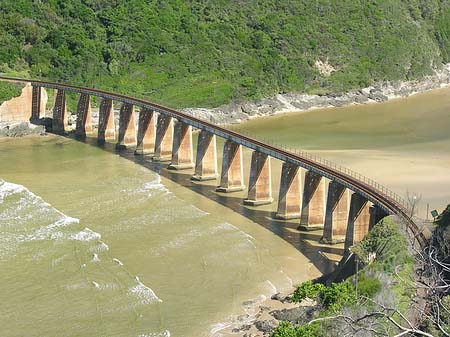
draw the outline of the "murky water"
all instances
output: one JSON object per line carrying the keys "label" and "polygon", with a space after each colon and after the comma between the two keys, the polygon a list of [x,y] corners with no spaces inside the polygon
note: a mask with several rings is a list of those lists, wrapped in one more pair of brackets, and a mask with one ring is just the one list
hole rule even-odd
{"label": "murky water", "polygon": [[[210,200],[208,193],[215,195],[213,185],[194,185],[187,174],[162,172],[167,178],[158,174],[160,167],[145,159],[135,163],[132,152],[121,157],[111,151],[68,139],[52,137],[0,140],[0,271],[0,324],[2,336],[169,336],[208,336],[236,320],[235,315],[243,315],[240,320],[250,318],[255,303],[245,301],[257,302],[279,290],[286,289],[303,280],[320,275],[320,271],[330,270],[331,264],[313,250],[295,234],[296,223],[280,225],[272,221],[269,212],[234,212],[242,201],[235,196],[228,198],[215,196],[215,201]],[[194,190],[184,187],[188,183]]]}
{"label": "murky water", "polygon": [[415,95],[405,99],[398,99],[380,104],[372,104],[339,108],[321,109],[308,112],[278,115],[249,122],[237,127],[260,137],[268,139],[284,145],[309,151],[348,167],[386,186],[405,198],[407,192],[411,195],[416,194],[421,200],[419,204],[419,215],[426,217],[427,203],[430,210],[435,209],[441,212],[450,201],[450,87],[425,93]]}
{"label": "murky water", "polygon": [[[95,140],[83,144],[70,139],[50,137],[0,140],[0,327],[2,336],[220,336],[221,327],[251,318],[255,304],[273,293],[330,270],[342,251],[341,245],[331,247],[317,244],[321,232],[301,233],[296,230],[297,221],[286,222],[273,220],[276,204],[254,208],[242,206],[245,191],[225,196],[214,192],[215,183],[196,183],[189,180],[191,172],[170,172],[146,158],[135,158],[132,153],[116,154],[111,144],[104,149],[95,146]],[[239,127],[281,143],[313,151],[376,179],[400,193],[409,189],[423,194],[422,208],[429,201],[431,208],[443,207],[450,199],[450,88],[384,104],[321,110],[300,114],[282,115],[247,123]],[[276,198],[279,182],[280,162],[273,160],[273,190]],[[248,180],[249,160],[245,160],[245,173]]]}

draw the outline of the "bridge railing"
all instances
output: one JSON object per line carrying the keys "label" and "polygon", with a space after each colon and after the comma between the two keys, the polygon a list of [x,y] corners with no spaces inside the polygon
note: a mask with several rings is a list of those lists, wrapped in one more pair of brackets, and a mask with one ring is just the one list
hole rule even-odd
{"label": "bridge railing", "polygon": [[[232,127],[233,130],[242,134],[249,138],[260,141],[278,148],[286,152],[288,152],[336,171],[340,172],[340,173],[355,179],[376,190],[381,194],[392,200],[405,210],[407,210],[408,206],[404,198],[374,180],[343,166],[312,153],[299,149],[294,148],[278,143],[271,139],[269,139],[252,134],[240,127]],[[193,112],[189,113],[198,119],[205,120],[205,115]]]}
{"label": "bridge railing", "polygon": [[392,199],[401,206],[406,209],[407,205],[404,199],[400,196],[394,192],[390,190],[383,185],[359,173],[348,168],[326,159],[315,154],[298,149],[294,148],[288,147],[283,144],[276,143],[269,140],[264,141],[274,144],[273,145],[286,151],[307,159],[334,170],[351,177],[375,189],[382,194]]}
{"label": "bridge railing", "polygon": [[278,148],[314,162],[353,178],[375,189],[380,193],[395,201],[400,206],[404,209],[408,208],[406,201],[399,195],[376,181],[346,167],[307,151],[290,147],[272,140],[252,135],[246,131],[239,128],[238,132],[255,139],[259,140]]}
{"label": "bridge railing", "polygon": [[[375,190],[380,194],[395,202],[397,206],[406,211],[409,209],[404,199],[397,194],[371,179],[354,171],[311,153],[302,150],[290,148],[283,144],[279,144],[270,139],[266,139],[250,134],[246,131],[239,128],[232,128],[246,137],[275,147],[287,153],[291,153],[296,156],[301,157],[312,162],[335,171],[352,178],[360,183],[362,183]],[[211,123],[211,120],[208,120],[207,115],[190,111],[189,113],[185,112],[183,113],[205,122]],[[85,92],[89,94],[98,95],[98,91],[95,90],[91,92],[85,88],[69,86],[68,90],[73,90],[79,92]],[[59,84],[53,84],[49,82],[45,82],[45,87],[57,88]],[[21,79],[14,79],[1,77],[2,80],[12,80],[25,81]],[[112,99],[115,99],[122,95],[113,95]],[[127,101],[128,97],[122,97],[122,101]],[[36,85],[41,85],[43,84],[37,81]],[[105,91],[101,93],[108,94]]]}

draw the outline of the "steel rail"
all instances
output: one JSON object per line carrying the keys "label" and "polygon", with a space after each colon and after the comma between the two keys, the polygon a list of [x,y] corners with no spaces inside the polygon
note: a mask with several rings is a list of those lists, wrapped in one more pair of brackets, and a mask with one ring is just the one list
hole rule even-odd
{"label": "steel rail", "polygon": [[196,128],[208,131],[220,137],[234,141],[244,146],[261,152],[281,160],[307,169],[339,183],[353,191],[362,195],[389,214],[396,214],[404,221],[420,245],[424,246],[427,240],[424,234],[408,214],[408,210],[403,199],[383,186],[357,173],[315,156],[309,154],[303,151],[299,153],[290,151],[264,142],[257,139],[223,127],[196,117],[149,101],[128,96],[109,92],[103,90],[45,81],[0,76],[0,80],[18,82],[28,82],[35,86],[86,94],[147,108],[172,117]]}

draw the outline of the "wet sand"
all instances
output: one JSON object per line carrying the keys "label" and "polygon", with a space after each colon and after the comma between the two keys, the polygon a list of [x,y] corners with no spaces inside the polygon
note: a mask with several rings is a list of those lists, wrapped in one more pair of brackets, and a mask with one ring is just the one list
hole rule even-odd
{"label": "wet sand", "polygon": [[422,196],[419,206],[419,216],[426,217],[427,203],[430,209],[442,210],[450,201],[450,88],[448,87],[402,99],[395,99],[388,102],[338,108],[321,109],[298,113],[291,113],[253,120],[232,128],[243,130],[260,138],[267,139],[286,146],[309,151],[347,167],[384,185],[404,198],[407,192],[411,195]]}

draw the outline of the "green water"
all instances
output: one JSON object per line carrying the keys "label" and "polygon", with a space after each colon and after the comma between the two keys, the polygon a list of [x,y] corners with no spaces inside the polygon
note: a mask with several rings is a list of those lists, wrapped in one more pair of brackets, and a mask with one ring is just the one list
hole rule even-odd
{"label": "green water", "polygon": [[[221,328],[252,319],[257,303],[274,293],[330,270],[342,251],[342,246],[317,245],[321,232],[301,233],[296,230],[297,221],[286,222],[273,220],[276,204],[254,208],[242,206],[245,191],[224,196],[214,192],[215,183],[193,183],[189,178],[193,171],[171,172],[147,158],[135,158],[131,152],[116,154],[111,143],[104,149],[95,146],[95,139],[84,143],[49,135],[45,137],[0,140],[0,324],[1,336],[206,336],[221,336]],[[238,127],[282,144],[310,150],[378,180],[402,195],[408,190],[423,194],[419,210],[425,215],[426,205],[439,209],[450,201],[450,88],[387,103],[275,116],[246,123]],[[275,200],[279,184],[280,162],[273,160],[273,187]],[[244,172],[248,181],[250,151],[245,150]],[[221,140],[217,151],[223,150]]]}

